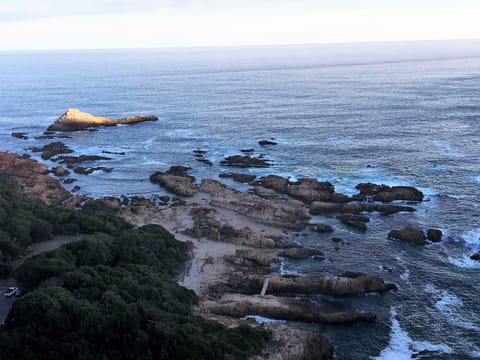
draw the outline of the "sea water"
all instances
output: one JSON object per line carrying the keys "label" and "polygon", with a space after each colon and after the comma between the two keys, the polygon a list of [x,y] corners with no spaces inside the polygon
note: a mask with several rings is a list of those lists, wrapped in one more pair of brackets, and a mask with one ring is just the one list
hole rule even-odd
{"label": "sea water", "polygon": [[[417,206],[417,212],[385,217],[373,214],[366,233],[359,233],[343,226],[334,218],[314,215],[312,222],[333,224],[335,235],[345,240],[340,245],[332,243],[330,235],[307,233],[293,236],[300,243],[321,249],[326,255],[327,260],[283,261],[282,271],[294,273],[361,271],[380,276],[398,285],[399,290],[388,294],[343,299],[314,296],[314,301],[341,309],[376,312],[379,319],[374,323],[345,326],[309,325],[327,334],[335,345],[338,359],[463,359],[480,358],[480,264],[468,257],[480,248],[480,43],[476,41],[217,48],[87,51],[19,53],[0,53],[0,151],[30,153],[29,149],[52,141],[34,139],[71,106],[90,113],[117,118],[139,114],[155,114],[160,121],[71,133],[62,141],[79,154],[100,154],[105,150],[124,154],[102,154],[113,159],[87,164],[115,168],[111,173],[98,171],[90,175],[75,175],[80,192],[92,196],[165,194],[163,190],[148,180],[150,173],[167,170],[171,165],[188,165],[196,178],[218,178],[219,173],[229,170],[221,167],[219,161],[244,149],[254,149],[256,155],[262,154],[274,164],[271,168],[240,170],[260,176],[272,173],[292,178],[309,177],[331,181],[339,192],[353,195],[357,183],[366,182],[416,186],[426,194],[426,201]],[[387,231],[408,225],[424,229],[435,226],[444,232],[442,243],[420,247],[387,239]],[[197,161],[192,152],[202,148],[213,167]],[[263,139],[274,139],[279,145],[262,147],[257,142]],[[29,139],[23,140],[12,137],[12,131],[27,132]]]}

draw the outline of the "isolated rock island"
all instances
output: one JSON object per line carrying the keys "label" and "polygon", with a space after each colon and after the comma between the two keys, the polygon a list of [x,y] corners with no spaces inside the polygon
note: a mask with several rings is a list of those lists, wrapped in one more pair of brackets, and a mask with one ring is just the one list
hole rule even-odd
{"label": "isolated rock island", "polygon": [[66,112],[57,119],[53,124],[48,127],[47,131],[70,131],[83,130],[91,127],[108,126],[112,126],[120,124],[131,124],[148,121],[155,121],[159,119],[153,115],[140,115],[122,118],[120,119],[111,119],[106,117],[96,116],[81,111],[75,108],[69,108]]}

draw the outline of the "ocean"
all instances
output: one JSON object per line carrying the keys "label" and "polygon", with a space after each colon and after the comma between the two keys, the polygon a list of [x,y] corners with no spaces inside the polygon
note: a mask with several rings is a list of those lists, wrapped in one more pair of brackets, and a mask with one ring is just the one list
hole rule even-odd
{"label": "ocean", "polygon": [[[164,195],[164,190],[148,181],[150,173],[167,170],[172,165],[192,166],[191,174],[198,178],[218,178],[219,173],[229,171],[218,164],[225,156],[240,154],[240,149],[252,149],[274,163],[270,168],[240,170],[257,176],[276,174],[292,178],[311,177],[332,182],[338,192],[353,194],[357,183],[366,182],[416,186],[424,192],[426,201],[416,206],[417,212],[391,216],[372,215],[367,232],[360,233],[340,225],[334,217],[314,216],[312,222],[333,224],[335,235],[346,240],[340,247],[331,241],[332,235],[307,233],[294,235],[297,242],[324,250],[327,260],[283,261],[282,271],[286,273],[307,273],[359,271],[381,276],[399,287],[398,291],[387,294],[344,299],[314,296],[314,300],[334,308],[376,312],[379,317],[375,323],[344,326],[307,325],[326,333],[334,344],[338,359],[480,359],[480,263],[468,259],[480,246],[480,41],[444,42],[424,42],[220,48],[67,51],[0,53],[0,151],[30,153],[29,149],[52,141],[34,139],[68,108],[75,107],[89,113],[117,118],[139,114],[155,114],[160,121],[71,133],[63,142],[78,153],[102,155],[102,151],[125,153],[105,155],[113,159],[90,164],[115,168],[111,173],[97,171],[90,175],[75,175],[81,193],[92,196],[117,195]],[[432,227],[441,229],[445,236],[441,243],[420,247],[388,239],[387,232],[408,225],[424,229]],[[194,149],[204,150],[213,167],[195,160]],[[257,142],[263,139],[274,139],[276,146],[262,147]],[[29,139],[23,140],[12,137],[12,131],[28,133]],[[249,188],[220,178],[228,185],[243,189]]]}

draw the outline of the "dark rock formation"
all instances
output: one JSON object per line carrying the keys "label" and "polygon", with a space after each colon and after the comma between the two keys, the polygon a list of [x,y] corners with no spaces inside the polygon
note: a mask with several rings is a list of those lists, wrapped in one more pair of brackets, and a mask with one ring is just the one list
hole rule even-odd
{"label": "dark rock formation", "polygon": [[291,184],[289,180],[279,176],[275,175],[269,175],[259,179],[258,181],[255,181],[255,185],[260,185],[266,188],[272,189],[280,193],[285,193],[288,185]]}
{"label": "dark rock formation", "polygon": [[316,201],[310,204],[310,210],[311,214],[345,213],[352,213],[356,214],[364,212],[379,212],[382,214],[389,215],[394,214],[400,212],[413,212],[417,210],[411,207],[405,206],[385,204],[371,204],[361,203],[345,204],[329,202],[324,202]]}
{"label": "dark rock formation", "polygon": [[208,311],[215,314],[239,318],[254,314],[273,319],[294,321],[313,322],[332,324],[347,324],[362,321],[372,321],[376,320],[376,315],[371,313],[334,312],[326,309],[306,299],[299,299],[270,296],[252,296],[228,294],[224,296],[217,302],[207,302],[204,304]]}
{"label": "dark rock formation", "polygon": [[67,167],[71,167],[75,164],[78,164],[84,162],[90,162],[108,160],[112,160],[112,158],[100,156],[98,155],[81,155],[79,156],[60,156],[54,159],[51,160],[53,161],[57,161],[64,164],[67,164]]}
{"label": "dark rock formation", "polygon": [[269,140],[261,140],[258,142],[260,146],[273,145],[277,145],[277,142]]}
{"label": "dark rock formation", "polygon": [[78,174],[89,175],[96,171],[103,171],[109,173],[113,171],[113,168],[103,167],[86,167],[78,166],[74,168],[73,171]]}
{"label": "dark rock formation", "polygon": [[243,153],[253,153],[254,151],[254,149],[241,149],[240,151]]}
{"label": "dark rock formation", "polygon": [[477,261],[480,261],[480,251],[478,252],[477,252],[474,254],[470,256],[470,259]]}
{"label": "dark rock formation", "polygon": [[355,187],[361,192],[358,194],[353,196],[353,200],[362,201],[366,199],[371,199],[375,201],[388,202],[397,200],[418,201],[423,201],[423,193],[415,188],[408,186],[395,186],[379,185],[371,183],[361,183]]}
{"label": "dark rock formation", "polygon": [[223,166],[239,167],[244,168],[252,167],[257,168],[262,168],[269,167],[272,165],[268,160],[258,157],[251,157],[247,155],[241,156],[243,155],[233,155],[235,156],[230,156],[221,161],[220,164]]}
{"label": "dark rock formation", "polygon": [[234,181],[242,183],[249,183],[255,179],[256,177],[256,175],[247,174],[235,173],[222,173],[218,175],[221,178],[232,178]]}
{"label": "dark rock formation", "polygon": [[60,142],[53,142],[41,147],[35,147],[31,150],[34,152],[42,152],[41,156],[43,160],[47,160],[55,156],[61,154],[74,153],[72,152],[74,151],[67,147],[64,143]]}
{"label": "dark rock formation", "polygon": [[164,188],[168,191],[176,195],[181,196],[192,196],[198,192],[198,187],[194,184],[195,178],[185,173],[191,168],[182,166],[173,166],[166,172],[157,172],[151,175],[150,176],[150,182],[158,184]]}
{"label": "dark rock formation", "polygon": [[20,132],[13,132],[12,131],[11,136],[24,140],[27,140],[28,139],[28,135],[26,133]]}
{"label": "dark rock formation", "polygon": [[[378,292],[383,292],[397,288],[394,284],[385,283],[381,278],[368,276],[362,273],[346,273],[341,276],[329,275],[284,276],[278,275],[273,275],[270,279],[268,289],[268,293],[282,294],[291,293],[312,293],[339,296],[355,296]],[[260,291],[263,285],[263,277],[253,276],[249,278],[248,288],[251,292],[256,293]]]}
{"label": "dark rock formation", "polygon": [[334,230],[331,225],[325,224],[317,224],[310,226],[310,228],[313,231],[321,233],[329,233],[334,231]]}
{"label": "dark rock formation", "polygon": [[105,150],[103,150],[102,153],[116,155],[125,155],[125,152],[117,152]]}
{"label": "dark rock formation", "polygon": [[10,176],[12,180],[19,184],[22,192],[29,196],[37,198],[41,200],[48,205],[53,204],[60,204],[71,196],[69,192],[62,187],[58,180],[53,178],[48,175],[48,168],[44,165],[32,160],[27,159],[8,153],[0,152],[0,170]]}
{"label": "dark rock formation", "polygon": [[90,114],[82,112],[78,109],[70,108],[56,120],[54,124],[50,125],[47,130],[50,131],[71,131],[82,130],[93,127],[104,126],[112,126],[120,124],[131,124],[141,122],[158,120],[157,116],[149,115],[142,115],[123,118],[116,120],[104,117],[94,116]]}
{"label": "dark rock formation", "polygon": [[357,230],[366,231],[367,227],[366,222],[370,222],[369,218],[363,215],[347,214],[342,214],[335,217],[339,220],[344,224],[350,227],[357,229]]}
{"label": "dark rock formation", "polygon": [[420,245],[423,245],[427,244],[426,238],[423,232],[414,228],[410,227],[405,227],[404,229],[398,230],[393,230],[388,233],[388,237],[390,238],[394,238],[405,242],[412,243]]}
{"label": "dark rock formation", "polygon": [[443,235],[441,230],[431,228],[427,230],[427,237],[429,241],[434,242],[440,242],[442,238]]}
{"label": "dark rock formation", "polygon": [[306,259],[312,257],[320,258],[324,259],[324,255],[322,251],[317,249],[309,248],[289,248],[291,249],[286,249],[282,251],[279,255],[287,258],[299,260]]}

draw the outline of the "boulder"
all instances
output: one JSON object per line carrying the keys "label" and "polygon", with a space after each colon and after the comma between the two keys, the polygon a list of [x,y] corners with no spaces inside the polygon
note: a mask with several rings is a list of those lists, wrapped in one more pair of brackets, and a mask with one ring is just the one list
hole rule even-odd
{"label": "boulder", "polygon": [[315,179],[304,178],[297,181],[298,182],[290,183],[285,191],[288,195],[301,201],[309,204],[315,201],[322,201],[320,202],[330,201],[331,196],[334,192],[334,186],[329,182],[320,182]]}
{"label": "boulder", "polygon": [[434,242],[440,242],[442,238],[443,235],[441,230],[431,228],[427,230],[427,237],[429,241]]}
{"label": "boulder", "polygon": [[129,117],[118,119],[112,119],[105,117],[95,116],[88,113],[82,112],[78,109],[70,108],[54,122],[54,124],[50,125],[47,130],[50,131],[71,131],[82,130],[93,127],[104,126],[112,126],[120,124],[131,124],[148,121],[155,121],[159,119],[155,116],[151,115],[142,115]]}
{"label": "boulder", "polygon": [[276,191],[276,192],[285,193],[288,185],[289,185],[290,181],[289,180],[279,176],[275,175],[270,175],[263,177],[256,181],[254,185],[260,185],[266,188],[272,189]]}
{"label": "boulder", "polygon": [[410,227],[406,227],[400,230],[393,230],[388,233],[388,237],[397,239],[405,242],[412,243],[420,245],[424,245],[427,244],[426,238],[423,232],[414,228]]}
{"label": "boulder", "polygon": [[372,183],[361,183],[356,186],[360,193],[351,197],[355,200],[362,201],[366,199],[371,199],[375,201],[387,202],[391,202],[396,200],[417,201],[423,201],[423,193],[417,189],[413,187],[409,186],[395,186],[379,185]]}
{"label": "boulder", "polygon": [[342,215],[338,215],[335,217],[343,223],[343,224],[361,231],[366,231],[367,227],[365,223],[370,221],[369,218],[363,215],[349,214],[340,214]]}
{"label": "boulder", "polygon": [[55,175],[60,177],[67,176],[71,173],[70,172],[62,166],[58,166],[53,168],[53,172]]}

